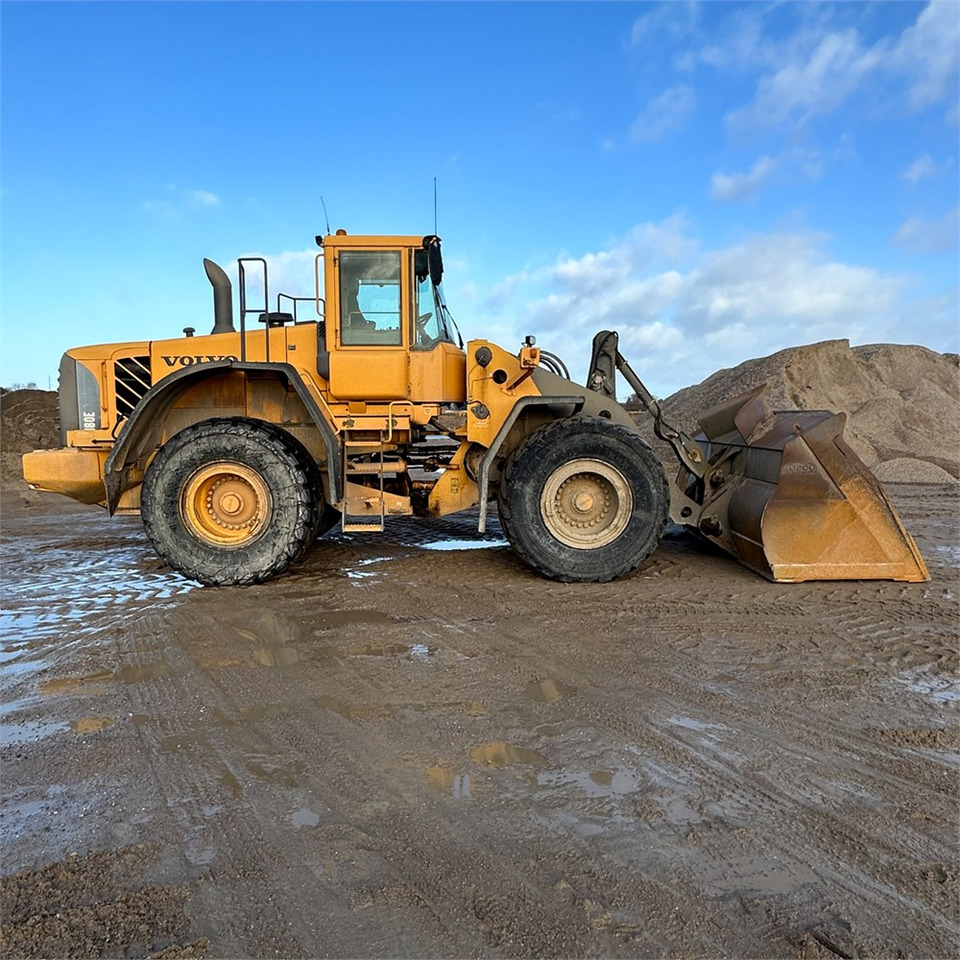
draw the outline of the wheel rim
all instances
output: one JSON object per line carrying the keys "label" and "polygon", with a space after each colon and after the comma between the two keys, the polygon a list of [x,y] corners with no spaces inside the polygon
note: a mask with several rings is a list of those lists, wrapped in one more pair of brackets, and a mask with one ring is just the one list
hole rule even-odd
{"label": "wheel rim", "polygon": [[548,531],[560,542],[578,549],[598,549],[616,540],[626,529],[633,511],[633,495],[629,484],[619,470],[607,463],[592,459],[578,459],[565,464],[551,474],[542,491],[540,507],[542,516]]}
{"label": "wheel rim", "polygon": [[259,473],[244,464],[223,461],[200,468],[184,483],[180,503],[180,514],[188,530],[201,541],[222,546],[237,547],[244,546],[256,539],[266,527],[271,508],[271,499],[268,487]]}

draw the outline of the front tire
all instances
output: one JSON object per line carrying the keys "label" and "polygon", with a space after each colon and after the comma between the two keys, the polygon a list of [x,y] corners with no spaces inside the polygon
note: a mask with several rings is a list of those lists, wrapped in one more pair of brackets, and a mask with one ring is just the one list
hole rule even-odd
{"label": "front tire", "polygon": [[622,576],[640,567],[657,549],[668,517],[669,492],[664,471],[654,454],[633,431],[600,418],[577,417],[551,422],[531,433],[508,459],[499,488],[498,503],[502,527],[516,553],[530,566],[547,577],[566,582],[605,582]]}
{"label": "front tire", "polygon": [[141,497],[141,512],[147,534],[161,559],[185,576],[208,585],[242,585],[261,582],[279,574],[309,546],[318,531],[320,515],[315,478],[310,475],[296,441],[271,424],[240,418],[218,418],[188,426],[164,445],[146,470]]}

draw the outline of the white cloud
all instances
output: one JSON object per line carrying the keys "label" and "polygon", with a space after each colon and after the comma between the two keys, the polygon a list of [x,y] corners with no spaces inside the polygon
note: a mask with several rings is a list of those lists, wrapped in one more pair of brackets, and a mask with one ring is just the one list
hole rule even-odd
{"label": "white cloud", "polygon": [[586,254],[576,259],[562,252],[553,264],[536,270],[518,272],[493,285],[484,302],[485,309],[497,314],[509,308],[528,291],[547,286],[559,289],[555,296],[570,295],[576,303],[599,292],[611,290],[629,282],[640,271],[669,273],[696,255],[699,241],[689,235],[689,225],[682,214],[676,214],[658,223],[644,223],[635,226],[616,244],[609,249]]}
{"label": "white cloud", "polygon": [[930,219],[920,216],[909,218],[900,226],[892,239],[894,245],[911,254],[934,253],[946,252],[955,249],[958,245],[958,231],[960,231],[960,207],[956,207],[940,219]]}
{"label": "white cloud", "polygon": [[747,8],[734,11],[726,22],[730,27],[719,40],[710,40],[705,42],[695,55],[696,60],[721,70],[750,68],[758,64],[764,65],[771,62],[771,56],[775,45],[763,35],[762,13],[758,16],[756,10]]}
{"label": "white cloud", "polygon": [[665,34],[676,42],[682,41],[694,33],[699,11],[699,4],[695,2],[681,2],[676,0],[670,3],[664,3],[650,7],[648,11],[635,20],[632,26],[629,46],[633,48],[642,48],[651,43],[656,43],[661,35]]}
{"label": "white cloud", "polygon": [[156,200],[152,199],[143,201],[140,205],[141,210],[155,214],[171,220],[180,220],[190,212],[198,209],[214,207],[220,205],[220,197],[216,194],[209,191],[193,189],[189,190],[182,189],[174,184],[167,184],[164,189],[165,198]]}
{"label": "white cloud", "polygon": [[220,199],[218,195],[207,191],[199,190],[195,190],[191,192],[191,199],[201,206],[214,206],[220,204]]}
{"label": "white cloud", "polygon": [[[641,224],[615,244],[575,257],[563,256],[551,267],[513,276],[500,285],[495,312],[488,301],[474,305],[483,325],[482,335],[509,347],[525,333],[534,333],[542,347],[565,357],[576,380],[585,376],[591,338],[599,329],[616,329],[620,332],[622,351],[655,393],[663,395],[700,380],[716,370],[787,347],[840,337],[856,342],[897,342],[921,329],[928,347],[956,350],[957,331],[940,304],[905,303],[909,279],[874,268],[836,261],[826,253],[826,236],[806,231],[757,234],[731,246],[703,251],[689,224],[679,217],[666,222]],[[477,336],[469,317],[464,319],[465,336]],[[908,330],[901,319],[906,312],[915,318]]]}
{"label": "white cloud", "polygon": [[512,302],[518,289],[531,278],[527,273],[520,273],[506,278],[498,283],[494,284],[485,300],[486,307],[496,313]]}
{"label": "white cloud", "polygon": [[665,90],[661,95],[649,101],[644,109],[631,126],[630,140],[642,142],[652,142],[662,139],[665,135],[683,127],[695,109],[696,97],[692,87],[685,85],[678,85]]}
{"label": "white cloud", "polygon": [[905,76],[907,81],[909,98],[914,108],[922,108],[941,99],[950,92],[956,92],[956,74],[960,57],[960,7],[955,0],[934,0],[919,15],[915,24],[904,31],[889,55],[888,68]]}
{"label": "white cloud", "polygon": [[756,334],[769,324],[775,325],[778,338],[789,332],[803,337],[811,330],[842,324],[861,324],[866,317],[883,315],[894,307],[902,282],[873,269],[828,261],[822,247],[824,238],[814,233],[762,234],[737,245],[705,255],[697,269],[691,272],[685,287],[681,311],[690,327],[705,331],[714,331],[745,322]]}
{"label": "white cloud", "polygon": [[753,103],[728,114],[725,121],[733,127],[768,127],[803,123],[814,115],[830,113],[838,107],[878,68],[883,54],[883,43],[867,49],[863,46],[855,30],[850,29],[837,33],[829,33],[821,38],[812,52],[782,66],[776,73],[761,77]]}
{"label": "white cloud", "polygon": [[[919,11],[916,22],[897,36],[887,36],[868,46],[854,27],[831,31],[825,26],[829,18],[802,24],[794,36],[775,40],[763,36],[760,19],[752,15],[743,19],[744,29],[738,43],[704,47],[699,59],[720,69],[743,69],[760,66],[768,71],[759,79],[752,102],[728,113],[724,121],[733,129],[760,129],[801,126],[815,116],[832,113],[856,94],[868,92],[879,97],[887,109],[900,103],[916,111],[956,95],[956,76],[960,51],[960,6],[953,0],[935,0]],[[735,57],[730,46],[738,49]]]}
{"label": "white cloud", "polygon": [[922,179],[936,176],[949,168],[950,162],[945,163],[942,167],[935,162],[929,155],[924,155],[920,157],[904,171],[903,177],[910,182],[915,183]]}
{"label": "white cloud", "polygon": [[714,198],[723,201],[736,201],[748,199],[756,195],[777,168],[778,162],[765,155],[759,158],[747,173],[728,175],[718,171],[712,176],[711,194]]}
{"label": "white cloud", "polygon": [[730,174],[718,171],[713,174],[711,182],[711,197],[722,202],[736,202],[750,200],[773,181],[780,183],[793,181],[799,177],[808,181],[815,181],[823,175],[823,159],[817,150],[793,148],[784,151],[776,157],[765,155],[758,158],[747,172]]}
{"label": "white cloud", "polygon": [[[647,103],[628,130],[631,142],[653,143],[684,127],[707,97],[700,86],[708,78],[695,72],[705,67],[738,77],[753,91],[729,104],[723,121],[729,133],[754,136],[770,133],[788,137],[791,152],[812,142],[811,124],[818,118],[839,114],[845,125],[851,116],[872,123],[941,105],[948,123],[957,124],[958,62],[960,58],[960,1],[935,0],[895,8],[904,12],[894,17],[879,16],[894,6],[858,9],[855,5],[759,3],[723,8],[723,15],[702,16],[698,4],[669,3],[653,6],[634,21],[629,50],[663,64],[662,51],[681,50],[671,61],[676,75],[684,79]],[[832,161],[855,159],[850,131],[842,131],[835,155],[824,145],[812,156],[778,154],[775,144],[764,143],[764,154],[748,170],[717,169],[713,176],[710,194],[719,201],[745,201],[776,180],[819,179]],[[919,167],[908,179],[931,175]]]}

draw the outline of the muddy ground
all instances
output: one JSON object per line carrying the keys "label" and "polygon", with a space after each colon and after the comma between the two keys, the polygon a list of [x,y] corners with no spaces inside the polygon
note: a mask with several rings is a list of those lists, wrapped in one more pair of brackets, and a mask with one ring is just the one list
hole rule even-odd
{"label": "muddy ground", "polygon": [[103,512],[50,497],[3,502],[2,956],[421,957],[545,956],[664,957],[952,957],[958,954],[958,599],[960,486],[889,487],[930,566],[933,582],[771,584],[673,527],[651,566],[618,584],[562,585],[540,580],[513,558],[495,527],[481,540],[468,520],[394,522],[383,535],[333,535],[286,577],[254,588],[202,589],[161,567],[135,518],[107,519]]}

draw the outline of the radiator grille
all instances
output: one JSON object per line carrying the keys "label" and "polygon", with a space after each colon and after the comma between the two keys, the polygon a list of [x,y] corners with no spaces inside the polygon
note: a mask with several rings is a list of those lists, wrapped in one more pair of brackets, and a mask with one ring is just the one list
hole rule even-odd
{"label": "radiator grille", "polygon": [[148,355],[140,357],[125,357],[115,361],[115,388],[118,419],[128,417],[139,401],[151,386],[150,360]]}

